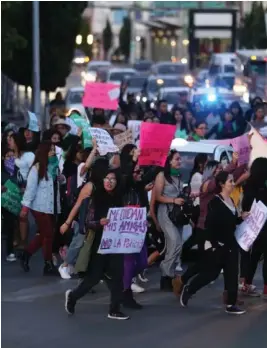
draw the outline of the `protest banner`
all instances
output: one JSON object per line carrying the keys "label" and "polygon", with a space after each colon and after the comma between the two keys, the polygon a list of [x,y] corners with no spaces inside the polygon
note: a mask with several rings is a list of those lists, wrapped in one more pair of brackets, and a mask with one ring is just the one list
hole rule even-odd
{"label": "protest banner", "polygon": [[98,128],[92,128],[94,127],[90,128],[89,129],[91,136],[92,137],[96,139],[97,147],[100,155],[102,156],[108,154],[106,153],[111,153],[118,152],[119,150],[119,148],[114,144],[112,139],[110,135],[106,130]]}
{"label": "protest banner", "polygon": [[133,144],[134,144],[139,147],[140,137],[140,133],[141,125],[142,121],[130,120],[127,124],[127,128],[131,130],[132,134]]}
{"label": "protest banner", "polygon": [[147,230],[147,217],[146,208],[128,207],[123,208],[113,208],[109,209],[107,218],[109,219],[109,224],[104,227],[103,233],[98,252],[100,254],[124,254],[139,253],[143,247]]}
{"label": "protest banner", "polygon": [[138,161],[139,165],[147,165],[164,166],[169,152],[171,143],[174,137],[174,135],[177,127],[170,125],[156,124],[143,122],[141,126],[140,139],[140,150],[141,152]]}
{"label": "protest banner", "polygon": [[11,213],[17,216],[18,215],[20,214],[21,208],[22,194],[20,188],[17,186],[18,185],[10,180],[7,180],[4,185],[5,186],[7,190],[1,194],[1,206]]}
{"label": "protest banner", "polygon": [[228,146],[232,146],[235,152],[239,154],[238,164],[241,165],[249,162],[250,150],[250,146],[248,136],[249,135],[245,134],[238,137],[232,139],[216,140],[218,139],[210,140],[202,140],[201,142]]}
{"label": "protest banner", "polygon": [[83,147],[84,149],[90,147],[92,147],[92,137],[90,131],[90,124],[82,117],[78,114],[73,113],[70,117],[71,121],[73,121],[76,127],[81,128],[82,130],[82,141]]}
{"label": "protest banner", "polygon": [[117,110],[118,106],[118,100],[120,92],[120,87],[118,84],[110,83],[88,82],[85,87],[83,99],[83,105],[86,107],[95,108],[99,108],[109,110]]}
{"label": "protest banner", "polygon": [[28,128],[29,130],[35,132],[39,132],[40,130],[40,125],[38,120],[36,114],[29,111],[28,112],[29,119]]}
{"label": "protest banner", "polygon": [[132,136],[132,132],[129,128],[128,130],[120,134],[114,136],[114,143],[119,149],[120,150],[127,144],[132,144],[133,142]]}
{"label": "protest banner", "polygon": [[256,158],[262,157],[267,158],[267,143],[264,139],[256,129],[252,127],[251,131],[250,131],[248,136],[251,148],[250,156],[249,161],[249,166],[251,166],[251,165]]}
{"label": "protest banner", "polygon": [[72,117],[66,117],[66,120],[65,120],[67,124],[71,127],[71,129],[69,133],[75,135],[77,135],[79,130],[79,129],[75,123],[71,118]]}
{"label": "protest banner", "polygon": [[249,250],[259,234],[267,218],[267,207],[260,201],[256,202],[255,199],[251,208],[250,214],[243,223],[239,225],[235,233],[235,236],[238,243],[243,250],[248,251]]}

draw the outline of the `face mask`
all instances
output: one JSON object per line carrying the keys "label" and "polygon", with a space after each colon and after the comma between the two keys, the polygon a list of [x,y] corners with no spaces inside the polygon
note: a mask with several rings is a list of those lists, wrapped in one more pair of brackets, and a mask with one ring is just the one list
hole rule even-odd
{"label": "face mask", "polygon": [[4,166],[7,172],[11,175],[13,175],[15,170],[15,158],[13,157],[9,158],[4,160]]}
{"label": "face mask", "polygon": [[170,171],[171,176],[174,176],[179,177],[180,175],[180,170],[175,168],[171,168]]}

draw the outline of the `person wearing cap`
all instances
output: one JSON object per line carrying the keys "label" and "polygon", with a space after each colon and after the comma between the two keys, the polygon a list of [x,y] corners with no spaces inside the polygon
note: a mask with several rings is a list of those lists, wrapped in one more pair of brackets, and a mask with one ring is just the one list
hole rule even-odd
{"label": "person wearing cap", "polygon": [[63,139],[61,143],[61,147],[64,152],[68,151],[71,146],[76,146],[80,140],[80,136],[78,135],[74,135],[69,133],[71,129],[70,125],[65,121],[65,118],[61,117],[54,123],[54,128],[60,133]]}

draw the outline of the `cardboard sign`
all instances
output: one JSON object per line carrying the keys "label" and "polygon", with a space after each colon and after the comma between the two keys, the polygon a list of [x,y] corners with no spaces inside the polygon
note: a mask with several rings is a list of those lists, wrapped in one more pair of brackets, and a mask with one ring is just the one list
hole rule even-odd
{"label": "cardboard sign", "polygon": [[151,165],[164,167],[170,148],[170,146],[175,134],[176,128],[175,126],[159,124],[147,123],[143,122],[141,126],[140,141],[140,147],[141,153],[138,160],[139,165]]}
{"label": "cardboard sign", "polygon": [[256,158],[262,157],[267,158],[267,143],[264,139],[259,133],[256,129],[252,128],[250,132],[249,133],[248,138],[250,142],[251,150],[249,161],[249,165],[251,166],[251,165]]}
{"label": "cardboard sign", "polygon": [[29,121],[28,130],[35,132],[39,132],[40,130],[40,128],[38,120],[36,114],[29,111],[28,110]]}
{"label": "cardboard sign", "polygon": [[249,251],[252,245],[258,236],[267,218],[267,207],[260,201],[256,202],[255,199],[251,208],[250,214],[246,220],[240,225],[238,227],[235,233],[236,240],[242,249],[246,251]]}
{"label": "cardboard sign", "polygon": [[111,153],[118,152],[119,150],[119,148],[115,145],[114,144],[112,139],[110,135],[106,130],[98,128],[92,128],[89,128],[90,133],[92,138],[95,138],[97,143],[97,147],[100,155],[103,156],[107,154],[107,153]]}
{"label": "cardboard sign", "polygon": [[146,208],[128,207],[126,208],[113,208],[109,209],[108,214],[109,224],[105,226],[99,248],[98,253],[103,254],[124,254],[139,253],[143,247],[147,230],[147,219]]}
{"label": "cardboard sign", "polygon": [[130,120],[127,124],[127,128],[131,130],[132,134],[132,136],[133,144],[134,144],[139,147],[140,137],[140,132],[142,121],[137,121]]}
{"label": "cardboard sign", "polygon": [[83,99],[83,105],[86,107],[96,108],[100,108],[108,110],[117,110],[118,106],[118,100],[120,92],[120,88],[117,84],[109,83],[90,82],[86,84]]}
{"label": "cardboard sign", "polygon": [[124,132],[115,136],[114,137],[114,141],[115,145],[117,145],[120,151],[126,144],[132,144],[133,142],[132,135],[132,131],[130,130],[128,130]]}
{"label": "cardboard sign", "polygon": [[7,189],[6,191],[2,193],[1,198],[1,206],[11,213],[17,216],[18,215],[20,214],[21,208],[22,194],[19,188],[15,183],[10,180],[7,180],[4,185]]}
{"label": "cardboard sign", "polygon": [[86,122],[86,120],[78,114],[73,114],[70,116],[70,120],[73,121],[73,122],[77,128],[81,128],[82,130],[82,139],[83,147],[84,149],[90,147],[92,147],[92,139],[90,131],[90,126],[88,122]]}

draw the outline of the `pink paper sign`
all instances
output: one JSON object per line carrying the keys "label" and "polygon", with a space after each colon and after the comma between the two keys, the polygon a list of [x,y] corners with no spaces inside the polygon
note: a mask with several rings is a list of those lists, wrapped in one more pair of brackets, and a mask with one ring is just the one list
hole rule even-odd
{"label": "pink paper sign", "polygon": [[85,90],[83,98],[83,105],[86,107],[96,108],[100,108],[108,110],[117,110],[118,106],[118,100],[120,92],[120,88],[119,85],[111,83],[101,83],[98,82],[94,83],[86,83]]}
{"label": "pink paper sign", "polygon": [[250,146],[249,139],[247,134],[231,139],[217,140],[206,140],[202,142],[209,143],[228,146],[232,145],[234,151],[238,153],[239,155],[239,159],[238,161],[239,165],[245,164],[249,162],[250,150]]}
{"label": "pink paper sign", "polygon": [[155,124],[142,122],[140,132],[140,147],[141,153],[138,161],[139,165],[145,165],[164,166],[170,149],[171,142],[173,139],[177,127],[169,125]]}

